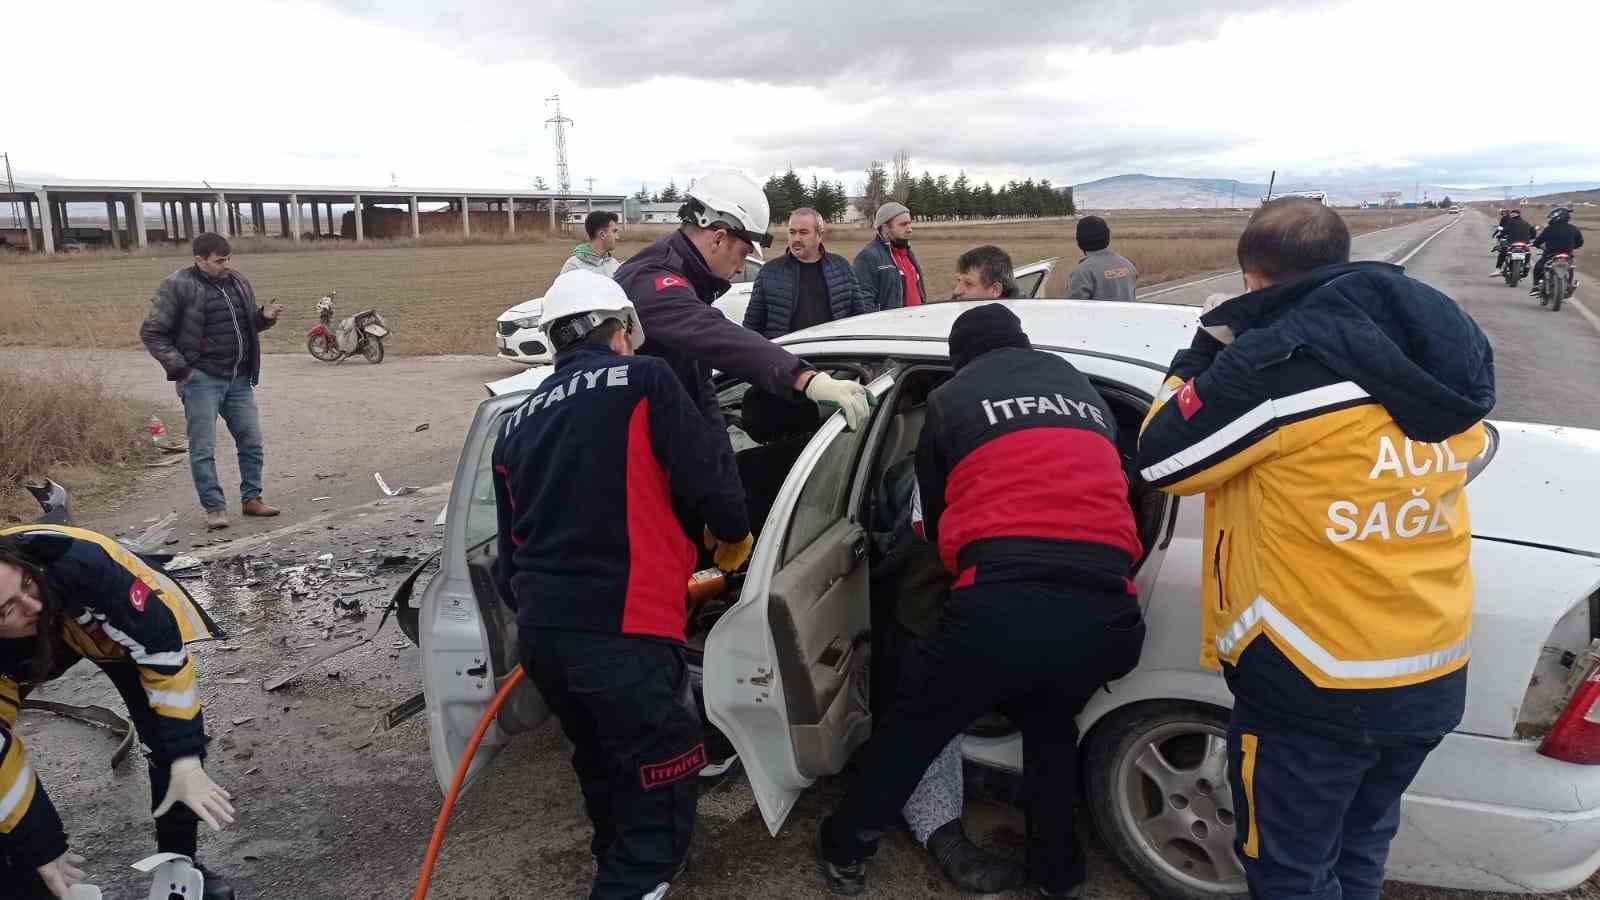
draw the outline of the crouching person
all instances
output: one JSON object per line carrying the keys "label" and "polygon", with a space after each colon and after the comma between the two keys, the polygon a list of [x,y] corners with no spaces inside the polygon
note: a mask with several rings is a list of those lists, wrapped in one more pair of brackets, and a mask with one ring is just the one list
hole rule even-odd
{"label": "crouching person", "polygon": [[[745,562],[752,546],[744,500],[726,433],[706,420],[666,362],[632,352],[645,338],[632,304],[615,281],[579,270],[559,276],[545,297],[544,331],[556,353],[556,371],[527,401],[506,415],[492,459],[499,526],[497,582],[503,597],[517,608],[522,665],[575,747],[572,758],[594,831],[591,848],[599,867],[589,896],[595,900],[659,900],[685,863],[695,819],[699,772],[708,761],[685,658],[686,588],[703,535],[718,566],[732,572]],[[697,518],[691,533],[676,515],[677,508]]]}
{"label": "crouching person", "polygon": [[[201,763],[208,740],[200,707],[196,666],[184,643],[214,636],[214,629],[202,611],[169,579],[108,538],[89,531],[59,526],[28,525],[0,530],[0,887],[6,899],[68,898],[72,885],[83,879],[83,859],[70,850],[63,823],[31,765],[15,727],[24,695],[38,684],[58,677],[80,659],[90,659],[105,673],[122,696],[148,757],[157,850],[196,858],[198,822],[204,821],[215,831],[234,820],[230,794],[210,780]],[[229,900],[235,893],[222,876],[196,862],[205,882],[203,900]]]}
{"label": "crouching person", "polygon": [[950,597],[928,637],[915,645],[904,667],[899,700],[865,747],[843,803],[822,825],[819,846],[823,875],[834,894],[858,894],[865,889],[865,863],[931,763],[968,724],[996,707],[1018,724],[1024,736],[1028,874],[1046,896],[1074,896],[1086,880],[1084,861],[1072,828],[1078,778],[1075,717],[1095,690],[1135,668],[1145,631],[1129,573],[1141,552],[1115,438],[1115,422],[1101,397],[1083,375],[1057,355],[1033,350],[1017,316],[1000,304],[987,304],[964,312],[954,323],[949,342],[955,377],[931,393],[915,461],[925,531],[955,579]]}

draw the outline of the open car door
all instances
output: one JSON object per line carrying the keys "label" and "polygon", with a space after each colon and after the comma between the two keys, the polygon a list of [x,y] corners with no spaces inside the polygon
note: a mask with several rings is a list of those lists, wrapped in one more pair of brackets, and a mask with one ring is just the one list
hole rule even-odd
{"label": "open car door", "polygon": [[[707,638],[704,655],[704,697],[709,718],[734,743],[769,831],[775,836],[803,790],[819,776],[838,773],[870,733],[870,616],[867,533],[851,507],[852,486],[869,424],[854,432],[846,431],[842,414],[833,415],[800,454],[778,492],[753,553],[741,598],[716,624]],[[892,384],[892,372],[873,381],[868,390],[880,398]]]}
{"label": "open car door", "polygon": [[1051,257],[1015,269],[1013,276],[1022,299],[1035,299],[1043,296],[1043,289],[1060,257]]}
{"label": "open car door", "polygon": [[[442,791],[448,788],[467,742],[500,685],[518,662],[515,613],[499,596],[492,572],[497,555],[497,519],[490,463],[502,416],[524,400],[526,391],[492,398],[479,405],[458,463],[447,510],[445,543],[439,570],[420,600],[419,625],[421,664],[428,715],[431,756]],[[468,775],[468,784],[517,733],[534,728],[549,718],[549,711],[530,680],[525,678],[507,701],[479,747]]]}

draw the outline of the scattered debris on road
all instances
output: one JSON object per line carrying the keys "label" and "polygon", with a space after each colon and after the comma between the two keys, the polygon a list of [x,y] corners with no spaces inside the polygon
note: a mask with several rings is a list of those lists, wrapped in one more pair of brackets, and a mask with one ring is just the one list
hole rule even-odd
{"label": "scattered debris on road", "polygon": [[385,481],[380,473],[375,472],[374,477],[378,485],[386,496],[391,497],[404,496],[415,493],[421,490],[419,486],[405,486],[395,489],[391,489]]}

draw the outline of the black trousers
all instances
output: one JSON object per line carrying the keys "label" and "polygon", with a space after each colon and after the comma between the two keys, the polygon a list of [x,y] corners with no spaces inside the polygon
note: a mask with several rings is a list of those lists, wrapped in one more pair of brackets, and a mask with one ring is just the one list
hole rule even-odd
{"label": "black trousers", "polygon": [[843,803],[822,825],[823,855],[837,863],[850,863],[875,853],[878,839],[893,823],[927,766],[952,737],[985,712],[998,708],[1019,725],[1026,745],[1024,771],[1030,876],[1044,888],[1065,890],[1085,880],[1084,860],[1072,827],[1078,780],[1076,716],[1096,689],[1136,667],[1145,631],[1135,598],[1050,584],[984,584],[955,590],[930,636],[913,647],[892,709],[863,750]]}
{"label": "black trousers", "polygon": [[[119,692],[140,738],[155,733],[158,725],[134,665],[129,662],[97,663]],[[195,859],[197,852],[198,816],[186,806],[180,803],[155,820],[157,852],[180,853]],[[16,863],[8,853],[4,836],[0,834],[0,885],[16,885],[20,900],[31,900],[35,897],[51,900],[53,896],[33,868]],[[165,797],[170,782],[170,761],[147,759],[151,791],[152,811]],[[58,671],[63,672],[80,658],[68,651],[70,657],[57,659]]]}
{"label": "black trousers", "polygon": [[591,849],[599,864],[590,900],[636,900],[672,878],[686,858],[694,827],[699,771],[707,763],[700,722],[695,708],[683,649],[670,643],[642,637],[581,632],[528,630],[522,634],[522,663],[574,746],[572,761],[594,830]]}

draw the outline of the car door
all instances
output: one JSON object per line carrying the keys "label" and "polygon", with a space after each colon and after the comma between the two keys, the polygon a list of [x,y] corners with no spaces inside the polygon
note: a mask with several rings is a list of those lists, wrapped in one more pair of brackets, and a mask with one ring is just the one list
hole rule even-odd
{"label": "car door", "polygon": [[1052,257],[1014,269],[1013,278],[1019,290],[1020,297],[1026,299],[1035,299],[1043,296],[1043,289],[1060,257]]}
{"label": "car door", "polygon": [[[438,574],[431,581],[420,602],[419,625],[421,664],[429,724],[430,750],[440,788],[447,789],[470,736],[497,690],[518,662],[515,614],[498,595],[492,571],[497,554],[497,521],[490,463],[502,416],[525,400],[526,391],[491,398],[479,406],[464,444],[447,507],[445,545]],[[538,726],[550,716],[532,681],[525,678],[507,701],[483,739],[468,774],[468,784],[516,734]]]}
{"label": "car door", "polygon": [[[736,746],[769,831],[775,836],[802,791],[819,776],[838,773],[870,732],[868,537],[850,502],[864,443],[873,426],[846,432],[841,414],[832,416],[804,449],[780,488],[753,554],[740,600],[713,626],[704,653],[704,697],[709,717]],[[868,388],[879,397],[892,386],[893,372],[874,380]]]}

